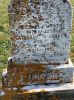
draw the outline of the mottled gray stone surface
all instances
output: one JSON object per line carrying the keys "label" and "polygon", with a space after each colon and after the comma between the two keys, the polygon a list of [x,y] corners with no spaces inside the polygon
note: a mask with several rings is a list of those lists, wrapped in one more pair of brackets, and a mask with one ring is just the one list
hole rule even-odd
{"label": "mottled gray stone surface", "polygon": [[[5,92],[0,93],[1,97],[0,96],[0,100],[3,100],[3,98],[13,100],[74,100],[74,82],[73,84],[74,78],[74,67],[72,63],[69,58],[70,46],[70,36],[72,21],[72,10],[71,5],[68,1],[64,0],[11,0],[9,7],[10,27],[12,43],[12,49],[13,53],[11,58],[9,58],[8,65],[8,69],[2,73],[2,84],[4,91]],[[15,90],[16,91],[16,95],[14,95]],[[9,93],[11,94],[9,97]]]}
{"label": "mottled gray stone surface", "polygon": [[14,1],[11,0],[11,3],[9,9],[10,21],[12,41],[13,54],[12,57],[13,62],[20,63],[25,63],[23,64],[30,63],[40,63],[44,64],[55,63],[64,63],[68,62],[70,45],[70,37],[71,27],[72,15],[72,11],[70,3],[68,1],[64,3],[63,0],[20,0]]}

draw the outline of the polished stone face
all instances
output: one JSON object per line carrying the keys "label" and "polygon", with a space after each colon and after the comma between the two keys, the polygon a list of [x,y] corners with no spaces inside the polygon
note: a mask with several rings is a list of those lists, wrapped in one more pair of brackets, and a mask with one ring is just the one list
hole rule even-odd
{"label": "polished stone face", "polygon": [[60,63],[60,64],[68,62],[70,45],[70,41],[71,23],[72,17],[71,10],[71,6],[68,1],[64,2],[63,0],[19,0],[15,1],[12,1],[10,5],[9,10],[11,30],[11,34],[13,53],[12,58],[13,62],[26,64],[27,63],[38,63],[47,64]]}

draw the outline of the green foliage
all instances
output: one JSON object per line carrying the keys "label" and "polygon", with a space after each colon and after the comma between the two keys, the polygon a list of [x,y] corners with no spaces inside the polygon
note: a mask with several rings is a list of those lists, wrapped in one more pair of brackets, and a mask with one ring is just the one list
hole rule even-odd
{"label": "green foliage", "polygon": [[11,49],[10,44],[11,46],[10,41],[9,31],[9,27],[8,14],[8,9],[7,11],[8,8],[9,0],[0,0],[0,73],[5,67],[6,69],[7,64],[7,60],[11,53]]}
{"label": "green foliage", "polygon": [[[8,58],[11,54],[11,45],[9,31],[9,26],[8,13],[8,5],[10,1],[11,0],[0,0],[0,73],[5,67],[6,69],[7,64],[7,60]],[[72,32],[71,37],[72,35],[71,42],[71,56],[73,63],[74,61],[74,19],[73,21],[73,25]],[[71,0],[73,6],[74,8],[74,0]]]}
{"label": "green foliage", "polygon": [[74,0],[70,0],[73,7],[74,7]]}
{"label": "green foliage", "polygon": [[0,65],[1,69],[5,68],[7,65],[7,60],[10,55],[11,47],[10,48],[11,43],[10,45],[10,39],[9,34],[8,34],[1,32],[0,33]]}
{"label": "green foliage", "polygon": [[[6,33],[8,33],[8,12],[7,7],[8,9],[9,0],[0,0],[0,31],[2,31]],[[1,28],[2,28],[2,29],[1,30]]]}
{"label": "green foliage", "polygon": [[74,63],[74,0],[70,0],[72,4],[73,12],[73,19],[72,26],[71,39],[71,58]]}

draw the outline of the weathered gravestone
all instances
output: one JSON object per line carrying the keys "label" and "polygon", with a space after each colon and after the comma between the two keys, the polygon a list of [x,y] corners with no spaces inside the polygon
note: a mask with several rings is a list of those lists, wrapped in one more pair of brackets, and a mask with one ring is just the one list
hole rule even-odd
{"label": "weathered gravestone", "polygon": [[[25,86],[25,87],[23,88],[27,90],[34,89],[35,92],[37,92],[37,88],[39,89],[39,92],[44,89],[44,91],[60,91],[64,89],[64,86],[61,86],[61,89],[59,86],[60,83],[64,83],[66,87],[65,90],[70,89],[70,86],[66,84],[69,83],[73,82],[73,78],[74,68],[70,60],[69,54],[70,52],[70,35],[72,24],[72,10],[71,5],[68,1],[64,0],[11,0],[9,7],[9,16],[10,28],[12,44],[12,56],[8,63],[9,66],[8,67],[7,73],[5,76],[3,73],[3,87],[7,88],[8,87],[13,87],[11,88]],[[50,82],[51,83],[58,83],[57,87],[59,87],[57,89],[53,87],[49,86]],[[49,100],[47,99],[39,99],[42,100]],[[48,87],[47,85],[46,85],[44,84],[48,84]],[[26,87],[25,84],[26,85],[28,86]],[[72,84],[71,88],[73,86]],[[38,87],[36,88],[37,85]],[[34,99],[29,99],[32,100]]]}

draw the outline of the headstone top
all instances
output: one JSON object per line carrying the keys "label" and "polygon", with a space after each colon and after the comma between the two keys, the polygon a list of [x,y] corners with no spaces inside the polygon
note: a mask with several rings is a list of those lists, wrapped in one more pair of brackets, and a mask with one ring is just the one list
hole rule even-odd
{"label": "headstone top", "polygon": [[40,63],[44,64],[55,63],[60,63],[60,64],[68,62],[70,45],[70,39],[71,25],[72,17],[71,10],[71,6],[69,2],[65,0],[22,0],[18,1],[20,0],[13,1],[15,0],[11,0],[11,3],[9,9],[10,20],[11,30],[11,35],[13,52],[12,59],[13,62],[26,64],[27,63]]}

